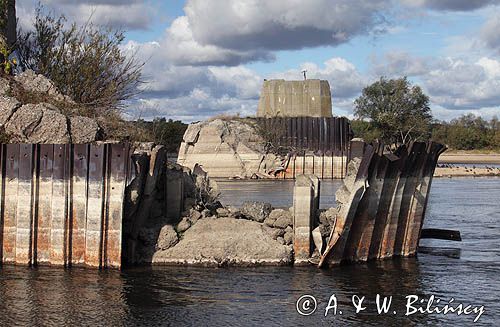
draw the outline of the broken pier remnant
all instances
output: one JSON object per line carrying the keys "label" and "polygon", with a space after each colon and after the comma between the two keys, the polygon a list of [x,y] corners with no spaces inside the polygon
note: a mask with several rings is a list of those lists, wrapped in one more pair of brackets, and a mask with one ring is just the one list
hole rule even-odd
{"label": "broken pier remnant", "polygon": [[335,223],[331,231],[325,251],[321,255],[319,266],[335,265],[343,261],[358,261],[395,256],[410,256],[416,253],[420,237],[432,179],[439,155],[446,149],[443,145],[432,142],[414,142],[407,146],[401,146],[393,153],[384,151],[384,147],[381,143],[366,144],[363,140],[355,139],[351,142],[351,160],[348,165],[348,173],[341,188],[337,191],[336,196],[339,207]]}
{"label": "broken pier remnant", "polygon": [[319,204],[319,180],[316,176],[302,175],[298,175],[295,182],[293,201],[293,209],[294,217],[293,222],[294,238],[293,245],[295,256],[295,263],[298,264],[306,263],[311,255],[312,251],[312,231],[315,225],[315,219]]}

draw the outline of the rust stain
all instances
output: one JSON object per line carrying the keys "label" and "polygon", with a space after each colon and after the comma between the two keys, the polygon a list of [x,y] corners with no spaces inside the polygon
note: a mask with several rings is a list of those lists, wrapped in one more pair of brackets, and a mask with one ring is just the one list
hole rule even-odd
{"label": "rust stain", "polygon": [[368,182],[366,192],[359,196],[359,187],[351,190],[347,203],[343,203],[334,229],[327,244],[327,248],[321,257],[319,266],[337,264],[344,260],[351,261],[365,261],[369,259],[385,258],[393,256],[410,256],[416,253],[425,214],[433,174],[439,155],[446,149],[443,145],[432,142],[414,142],[407,147],[402,146],[395,153],[383,154],[383,145],[375,143],[375,155],[369,156],[370,149],[364,142],[350,141],[350,157],[362,158],[355,180],[359,182],[364,180]]}
{"label": "rust stain", "polygon": [[[129,152],[128,144],[104,145],[54,145],[8,144],[1,147],[0,160],[2,164],[1,197],[3,203],[0,222],[0,251],[2,262],[19,264],[84,265],[92,267],[121,268],[121,242],[124,190],[126,183]],[[109,177],[109,189],[105,188],[105,180]],[[105,243],[105,257],[101,254]],[[108,160],[113,153],[113,158]]]}

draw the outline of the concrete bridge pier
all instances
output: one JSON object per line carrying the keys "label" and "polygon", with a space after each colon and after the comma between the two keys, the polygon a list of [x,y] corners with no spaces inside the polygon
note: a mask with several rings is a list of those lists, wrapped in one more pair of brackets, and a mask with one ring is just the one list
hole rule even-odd
{"label": "concrete bridge pier", "polygon": [[294,215],[293,222],[294,238],[293,245],[295,256],[295,265],[307,264],[313,249],[312,231],[317,223],[316,221],[317,211],[319,209],[320,187],[320,181],[316,176],[306,175],[298,175],[295,182],[293,204],[293,211]]}

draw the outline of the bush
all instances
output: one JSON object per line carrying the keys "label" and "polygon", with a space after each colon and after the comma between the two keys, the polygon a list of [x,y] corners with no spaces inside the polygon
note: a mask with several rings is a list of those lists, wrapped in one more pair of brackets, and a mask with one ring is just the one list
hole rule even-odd
{"label": "bush", "polygon": [[472,114],[468,114],[452,120],[451,122],[439,122],[434,124],[432,130],[432,140],[445,144],[451,148],[457,150],[490,149],[500,149],[500,125],[497,118],[493,117],[490,122],[483,119]]}
{"label": "bush", "polygon": [[41,5],[36,10],[34,31],[19,31],[17,47],[20,68],[24,70],[30,69],[49,78],[61,92],[87,108],[86,116],[102,116],[111,111],[115,111],[122,108],[128,100],[137,94],[141,76],[142,63],[138,63],[134,57],[127,57],[122,51],[120,47],[125,38],[123,32],[100,28],[89,22],[83,26],[78,26],[73,23],[67,27],[65,16],[55,17],[49,13],[45,13]]}
{"label": "bush", "polygon": [[135,138],[139,141],[150,141],[159,144],[164,145],[168,153],[174,153],[178,152],[181,143],[183,139],[183,136],[187,128],[187,124],[183,123],[180,121],[174,121],[171,119],[167,120],[164,118],[157,118],[152,121],[139,120],[133,123],[135,126],[137,131],[142,134],[137,133]]}
{"label": "bush", "polygon": [[419,86],[412,86],[406,77],[397,79],[387,79],[382,77],[380,80],[364,88],[361,96],[355,100],[355,115],[360,119],[369,119],[377,130],[382,141],[387,144],[405,144],[415,140],[425,140],[429,138],[430,124],[432,118],[429,105],[429,97],[423,93]]}

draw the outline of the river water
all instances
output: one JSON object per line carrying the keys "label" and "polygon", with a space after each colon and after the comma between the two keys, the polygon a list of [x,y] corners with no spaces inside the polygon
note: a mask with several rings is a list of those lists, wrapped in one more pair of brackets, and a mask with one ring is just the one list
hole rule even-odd
{"label": "river water", "polygon": [[[24,325],[29,326],[41,325],[52,326],[70,325],[149,326],[313,326],[353,325],[418,326],[422,325],[491,326],[499,325],[500,315],[500,178],[458,178],[454,179],[434,179],[425,226],[461,230],[463,242],[423,240],[424,250],[417,258],[398,259],[343,266],[329,270],[319,270],[313,267],[209,268],[164,267],[154,268],[131,268],[120,271],[95,271],[80,269],[67,270],[44,267],[30,269],[7,266],[0,268],[0,326]],[[245,200],[266,200],[278,207],[287,207],[291,205],[292,182],[220,182],[225,202],[238,204]],[[453,304],[473,305],[478,311],[469,315],[416,313],[406,316],[406,297],[412,295],[425,299],[433,295],[440,300],[441,307],[453,298]],[[297,314],[296,302],[302,295],[312,295],[316,298],[317,310],[308,317]],[[377,315],[375,300],[377,294],[393,298],[388,314]],[[333,203],[333,193],[339,183],[329,181],[322,184],[323,206]],[[356,314],[351,300],[353,295],[366,296],[363,305],[367,309]],[[325,309],[333,294],[337,302],[337,315],[331,308],[325,318]],[[472,323],[482,305],[484,310],[477,323]],[[304,312],[312,306],[298,306]]]}

